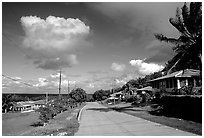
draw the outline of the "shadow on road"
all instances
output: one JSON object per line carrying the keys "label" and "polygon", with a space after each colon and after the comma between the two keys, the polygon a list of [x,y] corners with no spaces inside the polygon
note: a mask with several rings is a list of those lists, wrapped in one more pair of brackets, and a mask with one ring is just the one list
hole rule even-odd
{"label": "shadow on road", "polygon": [[105,112],[114,111],[112,109],[108,108],[89,108],[85,110],[91,110],[96,111]]}
{"label": "shadow on road", "polygon": [[140,109],[128,108],[111,108],[114,110],[119,112],[128,111],[146,111],[144,109]]}
{"label": "shadow on road", "polygon": [[113,111],[114,110],[119,112],[128,111],[128,110],[131,111],[146,111],[143,109],[138,109],[140,108],[135,109],[131,107],[133,106],[130,106],[126,107],[115,107],[101,108],[89,108],[85,110],[91,110],[95,111],[106,112]]}

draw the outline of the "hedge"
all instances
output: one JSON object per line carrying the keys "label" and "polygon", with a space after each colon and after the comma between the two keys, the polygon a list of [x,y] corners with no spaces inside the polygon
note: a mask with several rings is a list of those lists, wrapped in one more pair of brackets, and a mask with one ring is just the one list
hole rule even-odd
{"label": "hedge", "polygon": [[184,119],[190,120],[198,122],[202,122],[202,96],[184,95],[170,95],[168,96],[163,96],[159,101],[162,107],[160,113],[167,116],[171,116]]}

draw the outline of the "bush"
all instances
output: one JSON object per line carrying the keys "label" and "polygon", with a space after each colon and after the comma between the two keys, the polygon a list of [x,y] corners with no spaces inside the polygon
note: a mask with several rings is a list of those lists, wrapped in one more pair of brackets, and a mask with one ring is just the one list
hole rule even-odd
{"label": "bush", "polygon": [[198,122],[201,122],[202,120],[202,96],[187,96],[183,95],[178,96],[174,95],[168,95],[170,96],[165,96],[161,97],[159,104],[161,105],[161,107],[159,113],[161,115],[171,116],[174,117],[181,118]]}
{"label": "bush", "polygon": [[54,117],[54,113],[52,109],[51,111],[51,108],[47,106],[48,107],[41,107],[37,110],[40,114],[39,118],[43,123],[47,123],[49,119],[53,118]]}

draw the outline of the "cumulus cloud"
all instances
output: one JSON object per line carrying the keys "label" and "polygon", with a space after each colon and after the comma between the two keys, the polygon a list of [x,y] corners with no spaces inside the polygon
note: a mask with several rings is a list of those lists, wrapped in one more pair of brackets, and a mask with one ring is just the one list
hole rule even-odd
{"label": "cumulus cloud", "polygon": [[136,67],[136,68],[139,72],[140,74],[144,75],[148,75],[148,74],[156,72],[162,70],[164,67],[161,65],[160,65],[153,63],[147,63],[143,61],[145,60],[141,60],[139,59],[137,60],[132,60],[129,62],[132,66]]}
{"label": "cumulus cloud", "polygon": [[127,82],[126,81],[122,79],[123,80],[115,79],[116,83],[119,84],[126,84]]}
{"label": "cumulus cloud", "polygon": [[41,19],[40,17],[34,16],[23,16],[20,21],[24,31],[25,35],[22,44],[23,49],[26,53],[29,58],[34,60],[34,64],[35,64],[37,68],[48,69],[55,70],[59,68],[70,67],[78,63],[77,58],[73,51],[79,48],[83,48],[88,46],[91,44],[86,40],[90,33],[90,29],[89,26],[85,25],[81,20],[77,19],[70,18],[66,19],[62,17],[49,16],[45,19]]}
{"label": "cumulus cloud", "polygon": [[114,63],[112,63],[111,68],[112,70],[117,71],[122,71],[126,68],[124,64]]}
{"label": "cumulus cloud", "polygon": [[89,83],[87,87],[90,88],[94,88],[95,87],[94,84],[90,83],[90,85]]}
{"label": "cumulus cloud", "polygon": [[[59,78],[60,74],[60,73],[53,73],[55,74],[50,74],[50,77],[53,78]],[[62,73],[61,73],[61,77],[64,78],[66,78],[66,75]]]}
{"label": "cumulus cloud", "polygon": [[38,83],[35,85],[34,86],[38,87],[47,86],[49,83],[47,79],[45,78],[38,78]]}

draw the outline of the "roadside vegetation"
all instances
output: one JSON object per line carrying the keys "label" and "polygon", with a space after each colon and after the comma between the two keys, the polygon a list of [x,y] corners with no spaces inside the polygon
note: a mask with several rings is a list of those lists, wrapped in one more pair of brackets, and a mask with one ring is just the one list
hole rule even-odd
{"label": "roadside vegetation", "polygon": [[[170,24],[181,34],[178,38],[171,38],[167,37],[163,34],[155,33],[155,38],[161,41],[167,42],[172,44],[172,48],[175,52],[175,56],[167,62],[165,68],[161,71],[131,80],[124,85],[120,87],[114,88],[110,90],[100,90],[95,92],[93,96],[94,100],[96,100],[115,110],[131,114],[148,120],[153,121],[198,134],[202,136],[202,87],[194,88],[190,86],[186,86],[179,89],[174,89],[172,93],[163,90],[157,93],[153,93],[152,91],[141,92],[137,92],[137,89],[143,88],[149,86],[148,81],[171,73],[177,71],[187,69],[191,69],[200,70],[200,85],[202,86],[202,2],[193,2],[189,3],[184,3],[183,7],[177,9],[175,17],[169,19]],[[108,98],[114,94],[122,92],[122,97],[117,97],[115,94],[116,99],[111,101]]]}
{"label": "roadside vegetation", "polygon": [[[73,89],[69,95],[49,96],[49,99],[47,99],[47,103],[43,106],[39,107],[40,108],[34,111],[36,112],[22,113],[9,111],[11,112],[6,112],[6,114],[3,114],[3,127],[8,129],[3,129],[3,135],[23,135],[32,136],[55,135],[74,135],[74,134],[77,130],[79,125],[78,123],[77,116],[79,111],[85,104],[85,102],[91,100],[91,96],[87,99],[86,93],[83,89],[79,88],[75,88],[77,89]],[[15,103],[15,97],[13,101],[13,97],[17,95],[15,95],[6,95],[5,102],[4,101],[5,108],[8,111],[12,105],[11,103]],[[20,124],[18,125],[13,125],[12,127],[13,122],[15,122],[15,124]],[[15,132],[11,130],[15,129],[13,130],[20,130]],[[22,122],[18,122],[19,119]],[[22,99],[18,101],[23,101]],[[26,121],[26,119],[28,120],[30,121]]]}

